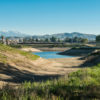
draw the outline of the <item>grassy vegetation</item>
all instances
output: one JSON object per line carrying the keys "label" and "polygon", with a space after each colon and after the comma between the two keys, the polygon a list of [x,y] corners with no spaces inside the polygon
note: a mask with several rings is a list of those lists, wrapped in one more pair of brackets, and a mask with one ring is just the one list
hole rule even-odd
{"label": "grassy vegetation", "polygon": [[13,44],[8,45],[11,47],[21,49],[19,48],[24,48],[33,47],[28,45],[27,45],[15,44],[17,45]]}
{"label": "grassy vegetation", "polygon": [[19,54],[28,58],[29,59],[34,60],[40,57],[36,55],[33,55],[32,53],[24,51],[14,48],[12,48],[12,47],[1,44],[0,45],[0,53],[1,51],[0,58],[1,60],[7,57],[3,54],[1,53],[5,52],[3,53],[15,54]]}
{"label": "grassy vegetation", "polygon": [[1,99],[0,100],[100,100],[100,64],[98,64],[98,65],[91,68],[86,68],[72,73],[65,77],[57,79],[50,81],[49,80],[45,82],[36,82],[30,83],[32,82],[26,82],[22,83],[22,84],[19,88],[15,89],[14,89],[8,86],[6,86],[0,91],[0,95]]}

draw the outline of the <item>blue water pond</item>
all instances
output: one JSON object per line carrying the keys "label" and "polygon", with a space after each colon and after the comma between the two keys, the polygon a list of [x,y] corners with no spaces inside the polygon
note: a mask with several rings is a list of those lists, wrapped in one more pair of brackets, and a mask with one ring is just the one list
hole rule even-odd
{"label": "blue water pond", "polygon": [[46,51],[44,52],[40,52],[32,53],[39,56],[43,58],[49,59],[56,58],[70,58],[74,56],[72,56],[62,55],[56,54],[60,52],[55,51]]}

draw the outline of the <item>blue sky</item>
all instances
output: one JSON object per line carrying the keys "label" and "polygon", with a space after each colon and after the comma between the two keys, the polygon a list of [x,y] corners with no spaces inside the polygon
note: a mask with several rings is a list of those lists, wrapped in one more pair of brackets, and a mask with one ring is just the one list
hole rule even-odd
{"label": "blue sky", "polygon": [[93,34],[100,34],[100,0],[0,0],[0,30],[2,31],[6,31],[10,30],[23,32],[24,33],[36,35],[39,34],[51,34],[55,33],[72,32],[79,32]]}

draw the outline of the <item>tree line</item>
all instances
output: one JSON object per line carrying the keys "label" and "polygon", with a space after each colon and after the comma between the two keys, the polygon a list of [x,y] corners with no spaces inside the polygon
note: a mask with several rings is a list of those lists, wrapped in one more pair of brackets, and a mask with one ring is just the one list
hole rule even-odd
{"label": "tree line", "polygon": [[55,42],[61,43],[62,42],[75,43],[88,43],[88,39],[87,38],[83,38],[79,37],[81,38],[77,37],[71,38],[67,37],[63,39],[57,38],[53,36],[50,38],[27,38],[27,37],[23,39],[24,44],[25,43],[29,42],[27,43],[40,42],[48,42],[46,43],[52,42],[57,43]]}

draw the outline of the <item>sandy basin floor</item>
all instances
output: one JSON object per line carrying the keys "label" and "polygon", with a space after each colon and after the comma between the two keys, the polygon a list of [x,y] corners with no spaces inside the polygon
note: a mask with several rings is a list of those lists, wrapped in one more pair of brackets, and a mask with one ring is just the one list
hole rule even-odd
{"label": "sandy basin floor", "polygon": [[[68,74],[69,73],[77,70],[81,68],[80,66],[84,63],[84,60],[80,60],[80,57],[75,57],[73,58],[61,58],[53,59],[49,59],[50,61],[54,61],[60,64],[61,65],[56,67],[58,67],[62,69],[63,69],[64,73],[64,74]],[[60,74],[60,73],[59,72],[59,74]]]}
{"label": "sandy basin floor", "polygon": [[63,65],[60,67],[65,67],[66,68],[71,67],[72,69],[72,67],[81,65],[84,61],[85,60],[80,60],[80,57],[74,57],[72,58],[60,58],[52,59],[48,59],[51,61],[55,61],[61,63]]}

